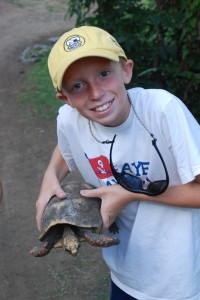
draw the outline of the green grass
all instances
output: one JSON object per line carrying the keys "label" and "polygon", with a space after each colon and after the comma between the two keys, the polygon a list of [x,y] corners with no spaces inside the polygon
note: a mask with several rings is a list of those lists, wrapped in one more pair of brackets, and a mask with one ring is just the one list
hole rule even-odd
{"label": "green grass", "polygon": [[20,97],[22,101],[30,104],[32,108],[32,112],[34,116],[46,119],[51,119],[56,118],[59,107],[64,103],[56,98],[56,93],[51,80],[48,72],[47,61],[47,55],[44,55],[40,60],[36,62],[33,66],[28,72],[26,85],[27,87],[24,93]]}

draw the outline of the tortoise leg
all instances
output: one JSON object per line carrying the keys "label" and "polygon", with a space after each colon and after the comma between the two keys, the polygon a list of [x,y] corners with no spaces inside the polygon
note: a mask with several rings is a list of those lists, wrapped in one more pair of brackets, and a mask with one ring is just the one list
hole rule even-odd
{"label": "tortoise leg", "polygon": [[51,227],[48,233],[45,237],[43,241],[37,244],[34,248],[30,250],[30,254],[33,256],[38,257],[44,256],[48,254],[54,246],[57,241],[62,237],[63,231],[63,226],[60,226],[59,225]]}
{"label": "tortoise leg", "polygon": [[82,234],[88,243],[93,246],[98,247],[107,247],[115,245],[117,245],[120,243],[119,239],[105,234],[100,234],[93,232],[90,228],[89,230],[87,229],[80,228],[80,229],[82,232]]}
{"label": "tortoise leg", "polygon": [[78,238],[72,229],[71,226],[67,225],[64,226],[63,239],[62,237],[63,247],[64,251],[71,253],[74,257],[78,252],[78,249],[80,245],[79,239]]}

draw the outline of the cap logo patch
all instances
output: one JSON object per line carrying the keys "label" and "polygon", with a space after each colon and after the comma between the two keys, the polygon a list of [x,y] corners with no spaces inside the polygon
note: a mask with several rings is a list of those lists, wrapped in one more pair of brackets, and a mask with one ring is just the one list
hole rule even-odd
{"label": "cap logo patch", "polygon": [[64,45],[64,47],[65,51],[69,52],[70,51],[76,50],[77,48],[82,47],[85,43],[85,39],[82,37],[78,35],[73,35],[75,36],[70,36],[69,38],[65,40]]}

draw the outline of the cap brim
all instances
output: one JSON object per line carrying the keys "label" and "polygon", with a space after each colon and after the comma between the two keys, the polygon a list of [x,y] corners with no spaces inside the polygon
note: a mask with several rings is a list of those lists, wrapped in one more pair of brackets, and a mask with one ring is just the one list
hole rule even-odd
{"label": "cap brim", "polygon": [[114,61],[118,62],[119,61],[119,57],[116,53],[106,50],[102,50],[102,48],[99,52],[96,48],[96,50],[83,52],[73,55],[71,59],[67,58],[66,60],[59,69],[57,73],[57,89],[60,90],[62,89],[62,83],[63,77],[66,71],[71,64],[80,59],[88,57],[100,57],[108,59]]}

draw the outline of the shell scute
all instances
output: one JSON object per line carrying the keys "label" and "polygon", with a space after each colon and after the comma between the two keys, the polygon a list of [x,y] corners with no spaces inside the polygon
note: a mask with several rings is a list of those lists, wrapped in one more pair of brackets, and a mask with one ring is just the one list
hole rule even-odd
{"label": "shell scute", "polygon": [[51,198],[46,208],[43,216],[42,225],[42,229],[41,234],[39,238],[42,241],[48,232],[51,227],[60,224],[68,224],[80,227],[91,228],[101,228],[102,224],[102,221],[100,213],[100,209],[101,199],[97,198],[87,198],[81,195],[80,192],[81,189],[91,189],[95,187],[85,183],[80,184],[71,182],[73,183],[67,184],[62,187],[66,194],[66,198],[62,200],[55,196]]}

